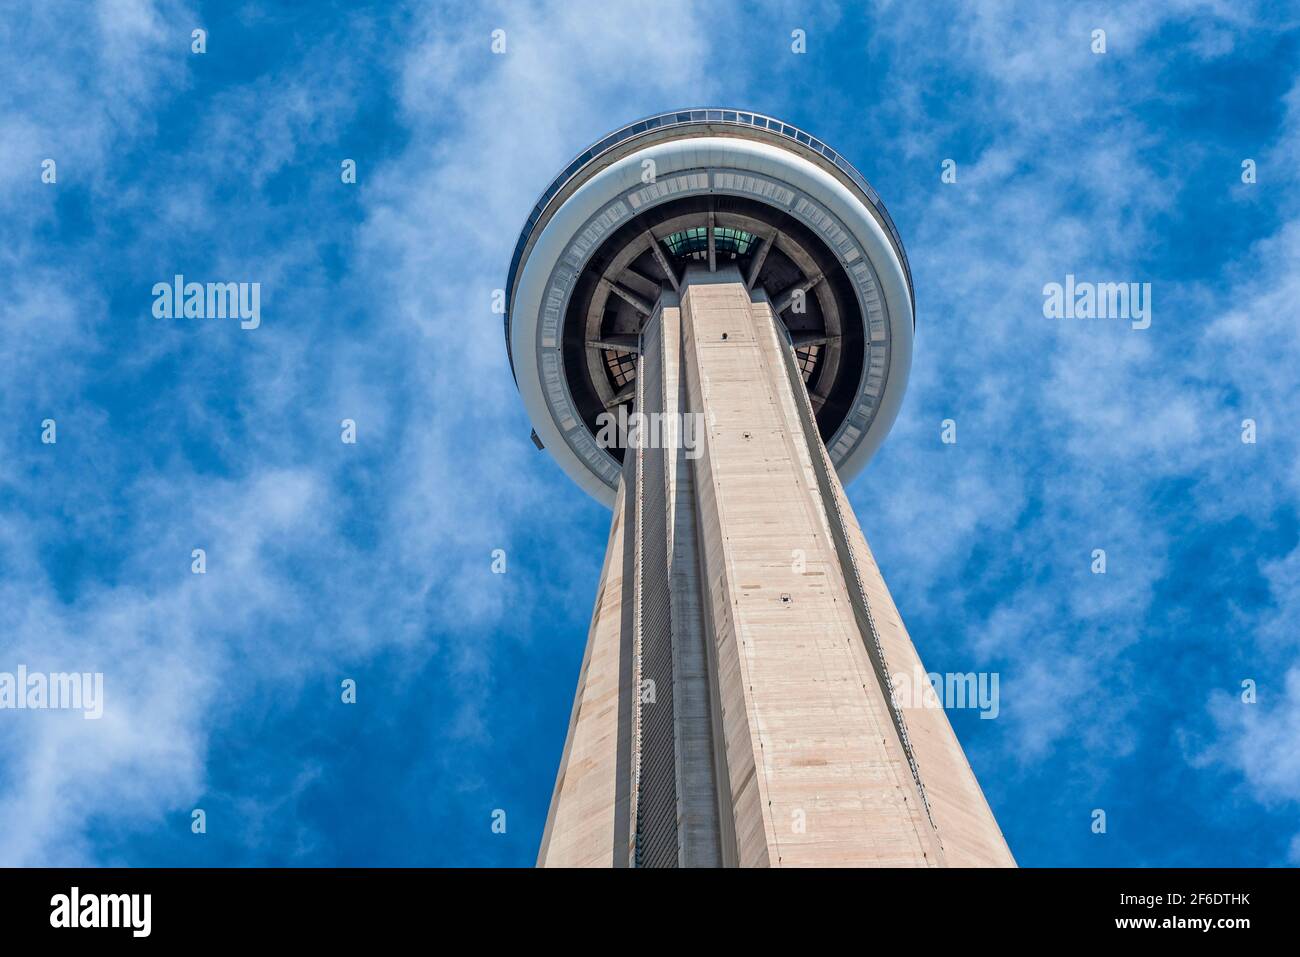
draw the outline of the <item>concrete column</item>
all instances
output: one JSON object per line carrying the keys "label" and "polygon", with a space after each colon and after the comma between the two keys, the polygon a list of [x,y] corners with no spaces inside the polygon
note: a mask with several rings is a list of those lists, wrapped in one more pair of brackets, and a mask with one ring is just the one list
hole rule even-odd
{"label": "concrete column", "polygon": [[942,709],[901,709],[889,694],[891,674],[924,671],[823,446],[784,328],[761,290],[751,293],[735,266],[689,268],[676,293],[665,289],[641,334],[638,411],[659,413],[675,426],[693,415],[699,429],[649,429],[638,448],[627,450],[607,555],[572,720],[539,865],[748,866],[1015,866]]}

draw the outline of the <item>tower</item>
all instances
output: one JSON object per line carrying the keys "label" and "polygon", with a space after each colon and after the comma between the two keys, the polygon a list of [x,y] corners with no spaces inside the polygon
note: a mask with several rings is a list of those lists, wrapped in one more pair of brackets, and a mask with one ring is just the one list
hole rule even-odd
{"label": "tower", "polygon": [[910,271],[898,232],[874,190],[843,157],[804,131],[757,113],[711,109],[663,113],[619,129],[579,155],[548,187],[527,219],[509,268],[506,341],[516,381],[534,428],[533,437],[581,487],[613,509],[610,534],[565,746],[538,859],[540,866],[1014,866],[1013,860],[942,708],[909,706],[893,693],[895,676],[925,674],[842,486],[860,472],[896,418],[910,366],[914,319]]}

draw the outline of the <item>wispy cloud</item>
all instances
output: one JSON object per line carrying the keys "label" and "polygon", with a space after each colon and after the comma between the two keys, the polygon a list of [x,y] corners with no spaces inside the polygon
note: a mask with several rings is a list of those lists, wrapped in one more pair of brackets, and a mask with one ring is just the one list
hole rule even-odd
{"label": "wispy cloud", "polygon": [[[1284,854],[1291,831],[1270,816],[1298,795],[1286,748],[1293,738],[1297,443],[1290,433],[1300,225],[1293,171],[1300,97],[1261,65],[1251,91],[1275,106],[1242,129],[1203,121],[1235,96],[1202,75],[1223,62],[1272,63],[1276,18],[1233,4],[1047,9],[1035,4],[987,4],[942,15],[899,2],[870,8],[664,4],[644,18],[603,2],[346,8],[317,16],[270,8],[141,3],[43,4],[0,22],[0,324],[0,400],[11,428],[0,439],[0,665],[105,672],[106,715],[0,714],[0,863],[529,861],[557,759],[609,518],[531,446],[491,305],[524,217],[547,180],[582,147],[630,118],[689,103],[747,102],[823,132],[878,184],[901,226],[917,279],[918,346],[905,414],[852,497],[928,666],[1002,670],[1002,719],[960,731],[1022,861],[1094,860],[1041,822],[1117,799],[1126,776],[1143,761],[1160,807],[1176,807],[1178,774],[1253,793],[1272,853]],[[1156,315],[1148,331],[1044,320],[1041,287],[1065,276],[1154,281]],[[179,271],[194,279],[262,282],[263,327],[152,319],[148,289]],[[189,839],[189,811],[214,809],[209,851]],[[504,805],[516,823],[504,842],[478,824]],[[357,711],[337,703],[341,677],[361,676]],[[1260,680],[1257,710],[1235,703],[1242,677]],[[1260,161],[1259,185],[1238,183],[1242,157]],[[1109,54],[1088,52],[1093,26],[1108,29]],[[193,27],[209,29],[209,53],[188,52]],[[1241,418],[1258,419],[1260,443],[1239,442]],[[938,182],[942,158],[958,159],[958,185]],[[938,442],[940,420],[957,419],[958,445]],[[809,31],[809,53],[788,52],[793,28]],[[58,185],[39,182],[43,158],[58,160]],[[1092,549],[1107,549],[1107,575],[1089,573]],[[493,548],[508,552],[509,574],[490,574]],[[190,574],[191,549],[207,550],[207,574]],[[358,161],[356,186],[339,181],[342,159]],[[40,443],[42,419],[57,420],[58,444]],[[437,814],[439,841],[410,838]],[[342,419],[357,421],[357,445],[340,442]],[[491,53],[492,30],[506,30],[507,53]],[[1194,827],[1209,812],[1178,807]]]}

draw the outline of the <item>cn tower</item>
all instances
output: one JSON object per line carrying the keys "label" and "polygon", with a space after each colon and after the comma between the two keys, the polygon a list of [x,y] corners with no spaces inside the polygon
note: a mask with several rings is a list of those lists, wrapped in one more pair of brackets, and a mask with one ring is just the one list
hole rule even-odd
{"label": "cn tower", "polygon": [[[570,722],[537,863],[547,867],[802,866],[1015,866],[1011,854],[942,708],[903,706],[891,693],[893,675],[925,673],[844,491],[882,442],[900,408],[910,366],[915,320],[911,276],[901,239],[879,196],[845,158],[809,133],[768,116],[739,110],[695,109],[655,115],[616,130],[577,156],[549,185],[527,218],[510,265],[505,333],[512,369],[533,428],[533,438],[582,489],[613,509],[610,532]],[[865,501],[885,501],[892,489],[868,486]]]}

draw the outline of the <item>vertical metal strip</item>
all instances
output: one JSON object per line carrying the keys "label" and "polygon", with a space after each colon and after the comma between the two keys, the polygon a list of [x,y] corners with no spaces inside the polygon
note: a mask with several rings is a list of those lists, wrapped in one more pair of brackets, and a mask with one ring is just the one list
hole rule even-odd
{"label": "vertical metal strip", "polygon": [[677,867],[680,849],[675,712],[675,685],[668,536],[667,465],[660,415],[665,410],[662,307],[651,316],[642,331],[638,391],[638,543],[637,714],[637,867]]}

